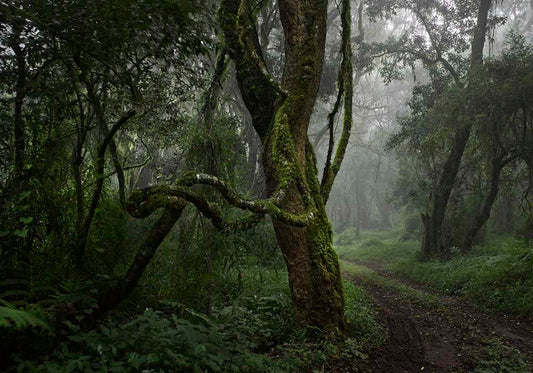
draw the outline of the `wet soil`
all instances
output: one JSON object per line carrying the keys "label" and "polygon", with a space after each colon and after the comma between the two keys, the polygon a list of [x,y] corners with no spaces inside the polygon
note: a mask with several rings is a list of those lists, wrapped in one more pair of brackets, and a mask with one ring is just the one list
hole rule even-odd
{"label": "wet soil", "polygon": [[[369,359],[356,370],[364,372],[474,372],[486,363],[482,360],[493,359],[496,366],[493,371],[515,372],[505,366],[507,359],[513,358],[511,347],[521,352],[523,358],[529,366],[519,371],[533,371],[533,324],[531,320],[519,319],[488,313],[474,307],[458,297],[442,296],[419,283],[408,281],[395,277],[379,263],[359,263],[355,263],[368,267],[393,281],[439,298],[442,302],[442,306],[416,301],[402,295],[393,288],[380,286],[368,281],[362,281],[355,275],[344,275],[356,284],[363,287],[374,302],[378,318],[387,330],[388,338],[384,344],[370,352]],[[498,367],[500,361],[502,366]]]}

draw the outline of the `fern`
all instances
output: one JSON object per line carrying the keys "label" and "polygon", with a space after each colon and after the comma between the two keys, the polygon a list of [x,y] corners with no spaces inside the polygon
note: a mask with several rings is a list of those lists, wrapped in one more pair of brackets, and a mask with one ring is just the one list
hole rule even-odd
{"label": "fern", "polygon": [[30,312],[25,310],[19,310],[14,308],[14,306],[7,302],[0,299],[0,328],[13,328],[18,330],[30,327],[40,327],[46,330],[50,330],[50,327],[42,320]]}

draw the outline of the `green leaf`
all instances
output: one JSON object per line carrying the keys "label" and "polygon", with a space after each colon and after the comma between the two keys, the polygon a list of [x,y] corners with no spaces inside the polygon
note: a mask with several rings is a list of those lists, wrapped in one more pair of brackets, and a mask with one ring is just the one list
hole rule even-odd
{"label": "green leaf", "polygon": [[23,329],[29,327],[41,327],[47,330],[50,330],[49,326],[43,321],[36,316],[31,313],[27,311],[14,309],[6,302],[2,302],[2,304],[6,304],[8,306],[0,306],[0,327],[12,328],[19,329]]}
{"label": "green leaf", "polygon": [[33,217],[21,217],[20,219],[20,223],[21,222],[25,224],[28,224],[32,222],[34,220]]}
{"label": "green leaf", "polygon": [[28,232],[27,228],[22,230],[16,230],[14,231],[14,235],[21,237],[26,237]]}

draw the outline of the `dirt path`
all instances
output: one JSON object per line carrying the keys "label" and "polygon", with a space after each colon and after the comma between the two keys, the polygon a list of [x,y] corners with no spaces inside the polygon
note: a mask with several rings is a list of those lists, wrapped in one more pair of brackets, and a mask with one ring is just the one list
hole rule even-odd
{"label": "dirt path", "polygon": [[[522,372],[533,371],[533,324],[527,321],[492,315],[482,312],[467,304],[461,298],[441,296],[419,284],[396,278],[377,263],[356,263],[373,270],[387,281],[371,281],[366,275],[346,274],[344,275],[358,285],[364,287],[375,304],[379,320],[387,329],[389,337],[385,344],[371,352],[368,362],[361,370],[365,372]],[[416,292],[416,297],[411,297],[400,290],[407,287],[410,292]],[[426,295],[431,299],[431,303],[423,300]],[[522,355],[517,354],[517,349]]]}

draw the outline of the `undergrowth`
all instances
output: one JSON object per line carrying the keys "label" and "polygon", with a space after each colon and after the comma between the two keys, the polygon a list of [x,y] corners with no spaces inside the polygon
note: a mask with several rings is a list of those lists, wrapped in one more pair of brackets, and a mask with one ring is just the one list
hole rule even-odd
{"label": "undergrowth", "polygon": [[69,329],[62,339],[56,339],[55,348],[37,357],[22,355],[15,356],[17,371],[42,372],[201,372],[280,372],[317,370],[327,371],[339,361],[355,366],[368,357],[366,351],[384,339],[384,332],[375,319],[370,302],[361,289],[348,282],[343,282],[346,299],[346,313],[350,326],[346,336],[327,336],[318,340],[312,338],[294,323],[286,271],[256,266],[241,268],[247,274],[239,280],[239,292],[229,303],[220,297],[210,316],[189,308],[172,299],[163,300],[157,309],[148,308],[143,313],[125,320],[125,314],[119,313],[95,330],[83,332],[76,324],[69,322],[64,323]]}

